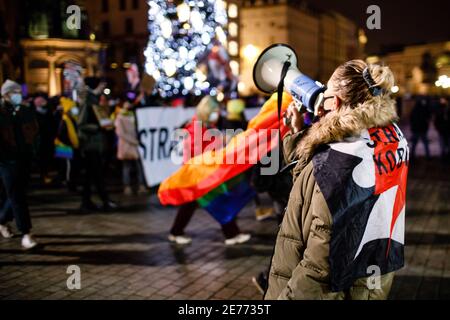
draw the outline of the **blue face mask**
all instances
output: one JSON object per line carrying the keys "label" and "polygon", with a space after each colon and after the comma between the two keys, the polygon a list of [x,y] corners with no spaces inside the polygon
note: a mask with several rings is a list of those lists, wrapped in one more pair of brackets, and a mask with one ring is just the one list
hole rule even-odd
{"label": "blue face mask", "polygon": [[20,105],[22,102],[22,95],[18,93],[15,93],[11,95],[10,99],[12,104],[15,105]]}
{"label": "blue face mask", "polygon": [[79,111],[78,107],[72,107],[70,110],[70,114],[75,117],[79,115]]}

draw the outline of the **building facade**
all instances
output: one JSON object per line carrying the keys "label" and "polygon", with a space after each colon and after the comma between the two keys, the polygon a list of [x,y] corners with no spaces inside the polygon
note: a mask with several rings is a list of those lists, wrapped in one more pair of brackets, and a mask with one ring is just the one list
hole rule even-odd
{"label": "building facade", "polygon": [[50,39],[27,39],[20,41],[24,51],[24,79],[30,93],[41,92],[46,92],[50,96],[60,95],[63,90],[63,70],[65,62],[73,62],[81,66],[83,70],[83,76],[90,76],[99,75],[100,71],[99,55],[104,48],[103,44],[94,41],[48,38]]}
{"label": "building facade", "polygon": [[141,67],[145,65],[145,59],[143,53],[149,39],[148,24],[148,10],[149,8],[147,0],[99,0],[97,1],[84,1],[80,4],[85,8],[87,15],[91,33],[90,37],[108,45],[105,57],[105,73],[110,83],[111,88],[113,92],[123,92],[127,87],[126,72],[132,62]]}
{"label": "building facade", "polygon": [[394,74],[400,94],[449,94],[450,88],[441,85],[438,81],[440,77],[450,78],[450,41],[444,42],[439,42],[426,44],[407,46],[400,51],[392,52],[379,57],[371,57],[375,62],[378,61],[389,66]]}
{"label": "building facade", "polygon": [[266,1],[258,0],[252,1],[242,1],[240,9],[240,43],[241,53],[240,57],[241,93],[245,95],[257,92],[253,83],[252,74],[253,66],[260,52],[268,46],[275,43],[287,43],[296,50],[298,57],[298,65],[302,72],[313,78],[325,83],[338,65],[353,58],[364,58],[363,45],[358,39],[358,27],[349,19],[335,12],[324,12],[309,8],[306,2],[279,0]]}
{"label": "building facade", "polygon": [[7,79],[11,79],[17,81],[23,81],[21,71],[21,52],[22,50],[19,43],[21,17],[19,13],[21,8],[19,3],[15,1],[13,2],[6,0],[0,0],[0,83],[3,83]]}
{"label": "building facade", "polygon": [[0,42],[0,80],[3,81],[9,78],[26,84],[28,93],[44,92],[52,96],[61,94],[63,90],[63,70],[65,62],[75,62],[82,67],[83,76],[99,75],[102,69],[101,54],[105,48],[104,44],[88,39],[88,26],[84,12],[80,11],[80,28],[69,28],[66,22],[71,14],[66,12],[68,7],[78,3],[74,0],[62,0],[56,2],[52,0],[18,0],[14,1],[6,0],[0,0],[0,27],[1,31]]}

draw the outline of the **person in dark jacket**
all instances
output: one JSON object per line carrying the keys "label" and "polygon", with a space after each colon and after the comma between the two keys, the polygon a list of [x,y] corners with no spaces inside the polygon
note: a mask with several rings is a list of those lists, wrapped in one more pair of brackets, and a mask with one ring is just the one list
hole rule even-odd
{"label": "person in dark jacket", "polygon": [[91,199],[91,186],[95,185],[98,193],[103,203],[102,208],[105,212],[117,208],[116,204],[110,200],[105,184],[105,156],[107,139],[105,130],[100,124],[100,120],[94,109],[99,103],[100,97],[106,84],[96,77],[89,77],[85,79],[86,89],[87,90],[85,100],[80,114],[78,127],[80,146],[80,151],[84,161],[85,171],[85,180],[84,184],[81,208],[81,212],[88,212],[100,209]]}
{"label": "person in dark jacket", "polygon": [[27,200],[26,191],[30,174],[31,160],[35,152],[37,138],[39,129],[34,110],[30,107],[22,104],[22,94],[21,87],[17,83],[7,79],[1,88],[2,99],[0,105],[0,180],[3,185],[4,192],[3,201],[0,206],[0,234],[5,238],[12,238],[13,234],[8,224],[14,219],[16,223],[17,229],[22,233],[22,247],[26,249],[31,249],[38,244],[31,234],[32,225]]}
{"label": "person in dark jacket", "polygon": [[429,106],[429,100],[425,97],[419,97],[412,111],[410,116],[410,120],[412,136],[411,140],[412,144],[411,151],[411,159],[414,159],[416,154],[416,148],[419,140],[423,142],[425,150],[426,158],[429,159],[430,157],[429,145],[428,134],[429,126],[431,118],[431,110]]}
{"label": "person in dark jacket", "polygon": [[439,135],[441,155],[441,159],[444,160],[449,157],[450,151],[450,107],[448,101],[445,97],[441,97],[437,105],[437,109],[435,113],[434,125]]}
{"label": "person in dark jacket", "polygon": [[55,120],[50,105],[44,96],[38,95],[33,99],[33,103],[36,110],[36,114],[39,127],[39,134],[40,140],[38,154],[39,163],[41,179],[44,184],[49,184],[52,180],[49,176],[49,170],[53,160],[54,152],[54,140],[56,133],[56,129]]}

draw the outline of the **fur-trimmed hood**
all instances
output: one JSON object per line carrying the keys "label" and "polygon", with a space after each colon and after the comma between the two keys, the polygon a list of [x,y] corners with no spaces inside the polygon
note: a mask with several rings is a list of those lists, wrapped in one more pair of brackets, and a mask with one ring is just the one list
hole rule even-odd
{"label": "fur-trimmed hood", "polygon": [[344,105],[335,112],[331,112],[326,115],[319,121],[313,124],[298,146],[297,151],[299,158],[310,160],[317,147],[324,144],[341,141],[347,137],[358,136],[362,130],[377,127],[385,127],[398,119],[395,102],[394,100],[384,95],[373,98],[354,108]]}

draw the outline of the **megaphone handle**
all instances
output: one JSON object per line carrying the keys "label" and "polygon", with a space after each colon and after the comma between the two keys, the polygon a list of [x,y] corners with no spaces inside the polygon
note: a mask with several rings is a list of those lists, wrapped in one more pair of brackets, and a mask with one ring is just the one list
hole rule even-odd
{"label": "megaphone handle", "polygon": [[291,64],[289,61],[285,61],[283,65],[282,70],[280,76],[280,80],[277,89],[277,100],[278,114],[278,118],[280,122],[281,118],[280,120],[281,115],[282,99],[284,88],[284,80],[286,76],[288,71]]}
{"label": "megaphone handle", "polygon": [[[278,127],[278,145],[279,149],[280,163],[283,158],[283,151],[282,144],[281,131],[280,126],[281,128],[281,112],[283,95],[284,87],[284,80],[291,65],[290,61],[285,61],[281,72],[280,79],[277,89],[277,95]],[[279,166],[278,171],[279,173],[281,169]]]}

